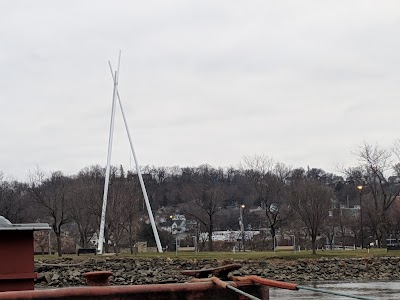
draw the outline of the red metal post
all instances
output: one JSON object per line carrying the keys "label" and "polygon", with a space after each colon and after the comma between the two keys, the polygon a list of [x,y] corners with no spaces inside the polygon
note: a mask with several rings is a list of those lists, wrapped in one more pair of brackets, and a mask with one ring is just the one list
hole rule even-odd
{"label": "red metal post", "polygon": [[34,271],[34,257],[33,234],[33,230],[7,230],[1,231],[0,229],[0,239],[1,243],[0,250],[0,292],[9,291],[34,290],[34,280],[37,275]]}
{"label": "red metal post", "polygon": [[[215,300],[240,300],[244,298],[236,293],[228,289],[223,289],[210,281],[208,282],[165,284],[138,285],[134,286],[100,286],[55,289],[12,292],[6,292],[0,293],[0,300],[28,300],[39,299],[43,300],[47,299],[57,300],[55,299],[86,300],[100,299],[103,300],[126,300],[130,299],[141,300],[167,300],[171,299],[188,300],[196,300],[200,299]],[[239,285],[240,289],[258,298],[265,300],[269,299],[267,287],[260,285]],[[231,281],[230,284],[235,284]]]}
{"label": "red metal post", "polygon": [[83,274],[87,281],[87,285],[90,286],[109,286],[109,282],[108,278],[112,275],[112,272],[108,271],[95,271],[91,272],[88,272]]}

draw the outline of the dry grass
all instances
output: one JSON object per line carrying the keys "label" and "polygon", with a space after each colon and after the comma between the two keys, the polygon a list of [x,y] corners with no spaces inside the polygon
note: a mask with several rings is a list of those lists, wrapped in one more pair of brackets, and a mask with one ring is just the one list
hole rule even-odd
{"label": "dry grass", "polygon": [[[386,249],[370,249],[370,251],[364,249],[362,250],[333,250],[325,251],[319,250],[315,256],[309,251],[294,252],[290,251],[274,252],[270,251],[256,252],[238,252],[234,253],[230,252],[200,252],[196,254],[193,252],[178,252],[177,256],[175,252],[153,253],[142,253],[134,255],[128,254],[121,254],[117,256],[103,255],[95,255],[91,254],[78,256],[73,254],[69,254],[63,255],[63,258],[71,258],[74,260],[85,260],[89,258],[100,259],[107,257],[118,257],[141,258],[152,258],[157,257],[191,259],[206,259],[229,260],[254,260],[277,259],[281,259],[292,260],[305,258],[312,259],[316,259],[324,257],[331,258],[335,257],[340,258],[363,257],[392,256],[399,257],[400,255],[400,251],[391,251],[388,253]],[[36,255],[34,259],[39,261],[45,259],[55,260],[58,259],[58,255]]]}

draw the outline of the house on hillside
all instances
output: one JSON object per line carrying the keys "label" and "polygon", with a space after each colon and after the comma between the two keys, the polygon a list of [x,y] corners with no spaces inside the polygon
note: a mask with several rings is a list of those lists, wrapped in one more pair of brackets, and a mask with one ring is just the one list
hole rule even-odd
{"label": "house on hillside", "polygon": [[160,218],[160,220],[163,219],[164,223],[160,223],[160,229],[171,233],[175,235],[185,233],[187,230],[186,216],[179,214],[173,214],[168,218]]}
{"label": "house on hillside", "polygon": [[186,232],[186,220],[173,220],[171,226],[171,233],[174,234],[180,234]]}
{"label": "house on hillside", "polygon": [[179,214],[172,214],[170,217],[172,224],[171,222],[172,233],[175,234],[183,233],[187,231],[186,224],[186,219],[185,215]]}

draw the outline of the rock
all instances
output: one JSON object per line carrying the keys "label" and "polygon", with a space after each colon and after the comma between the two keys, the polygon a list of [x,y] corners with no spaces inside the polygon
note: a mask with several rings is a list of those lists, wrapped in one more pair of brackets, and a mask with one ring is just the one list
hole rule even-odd
{"label": "rock", "polygon": [[[123,258],[109,257],[105,259],[89,259],[77,267],[38,266],[35,271],[41,270],[37,284],[41,288],[48,287],[86,285],[82,274],[89,271],[102,270],[112,271],[114,276],[110,277],[110,285],[140,284],[151,284],[161,282],[187,282],[191,278],[180,274],[180,270],[191,269],[202,269],[215,267],[223,264],[235,262],[242,264],[242,268],[233,272],[233,276],[256,275],[271,279],[297,282],[302,281],[353,280],[364,280],[383,279],[387,280],[400,278],[400,258],[340,258],[300,259],[296,261],[284,260],[253,261],[248,260],[240,261],[226,260],[222,261],[202,259],[191,260],[164,258],[145,259],[141,258]],[[75,261],[68,261],[71,265]]]}
{"label": "rock", "polygon": [[47,281],[44,274],[38,274],[37,279],[36,277],[35,283],[40,283],[46,281]]}
{"label": "rock", "polygon": [[59,280],[60,276],[60,275],[56,273],[56,274],[53,275],[51,279],[52,282],[57,281]]}
{"label": "rock", "polygon": [[49,283],[50,283],[53,276],[53,273],[51,272],[46,272],[45,274],[44,272],[44,276],[48,284]]}

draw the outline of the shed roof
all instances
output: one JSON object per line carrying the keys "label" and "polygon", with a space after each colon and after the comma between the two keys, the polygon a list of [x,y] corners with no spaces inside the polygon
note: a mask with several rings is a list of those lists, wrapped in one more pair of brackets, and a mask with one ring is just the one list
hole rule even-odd
{"label": "shed roof", "polygon": [[34,223],[16,224],[12,224],[9,220],[2,216],[0,216],[0,231],[7,230],[32,230],[36,231],[39,230],[51,230],[51,227],[46,223]]}

